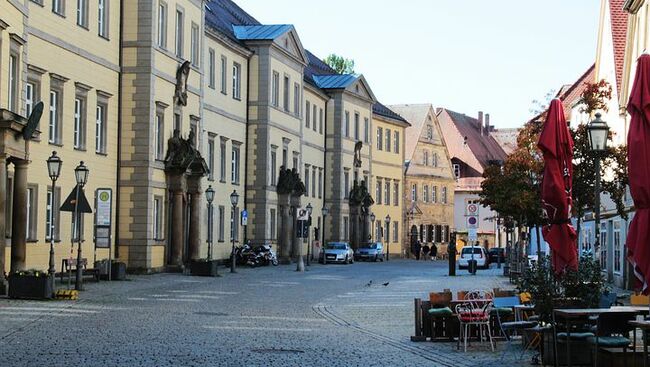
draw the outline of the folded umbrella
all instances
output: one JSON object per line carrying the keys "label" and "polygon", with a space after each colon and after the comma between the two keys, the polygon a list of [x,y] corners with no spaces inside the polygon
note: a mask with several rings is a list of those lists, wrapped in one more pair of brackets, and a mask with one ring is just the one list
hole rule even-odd
{"label": "folded umbrella", "polygon": [[573,141],[567,126],[561,101],[555,98],[550,105],[545,123],[538,142],[538,147],[542,151],[544,160],[544,169],[541,194],[542,207],[549,222],[543,228],[543,238],[550,244],[553,268],[556,274],[560,274],[569,269],[577,270],[577,250],[576,243],[577,235],[570,223],[572,196],[572,179]]}
{"label": "folded umbrella", "polygon": [[648,279],[650,275],[650,79],[650,55],[642,55],[638,60],[635,78],[627,108],[631,117],[628,135],[628,167],[629,185],[635,208],[635,213],[627,237],[628,259],[633,266],[635,274],[641,284],[643,294],[649,294]]}

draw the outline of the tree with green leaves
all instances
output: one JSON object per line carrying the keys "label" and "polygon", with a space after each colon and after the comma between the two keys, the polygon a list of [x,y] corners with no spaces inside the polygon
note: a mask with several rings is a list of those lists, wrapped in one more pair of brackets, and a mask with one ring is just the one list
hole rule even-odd
{"label": "tree with green leaves", "polygon": [[355,63],[353,59],[348,59],[338,55],[334,54],[329,54],[323,61],[338,73],[341,74],[354,74]]}

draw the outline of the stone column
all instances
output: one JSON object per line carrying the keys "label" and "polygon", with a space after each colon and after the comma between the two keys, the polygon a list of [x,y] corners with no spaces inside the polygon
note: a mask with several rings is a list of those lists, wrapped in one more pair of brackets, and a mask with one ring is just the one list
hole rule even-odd
{"label": "stone column", "polygon": [[13,200],[12,225],[11,252],[11,272],[25,270],[26,256],[26,240],[27,230],[26,226],[27,220],[27,175],[28,161],[20,160],[14,161],[14,177]]}
{"label": "stone column", "polygon": [[6,267],[5,265],[6,235],[6,227],[5,229],[6,220],[5,214],[6,208],[6,184],[7,172],[6,157],[2,156],[0,160],[0,295],[6,294],[6,285],[4,275]]}
{"label": "stone column", "polygon": [[192,177],[188,179],[188,192],[191,196],[190,202],[189,235],[189,260],[198,260],[200,257],[200,233],[201,223],[200,225],[201,217],[201,200],[200,177]]}
{"label": "stone column", "polygon": [[292,222],[293,223],[290,211],[290,200],[288,194],[278,194],[278,204],[280,213],[281,227],[281,232],[279,236],[279,242],[278,246],[280,263],[285,264],[290,264],[291,260],[291,248],[293,228]]}
{"label": "stone column", "polygon": [[291,212],[291,218],[292,226],[291,237],[292,241],[291,250],[291,257],[296,260],[299,254],[299,248],[302,244],[302,239],[297,237],[296,228],[297,230],[297,211],[299,207],[300,209],[301,203],[301,197],[292,195],[290,196]]}
{"label": "stone column", "polygon": [[362,212],[361,219],[360,218],[362,225],[362,234],[361,243],[365,243],[370,242],[370,218],[368,214],[371,210],[368,208],[364,208]]}
{"label": "stone column", "polygon": [[183,192],[180,190],[174,190],[172,194],[172,217],[170,223],[172,227],[171,230],[171,250],[169,264],[175,266],[182,266],[183,235],[184,231],[183,220],[183,211],[184,207],[183,198]]}

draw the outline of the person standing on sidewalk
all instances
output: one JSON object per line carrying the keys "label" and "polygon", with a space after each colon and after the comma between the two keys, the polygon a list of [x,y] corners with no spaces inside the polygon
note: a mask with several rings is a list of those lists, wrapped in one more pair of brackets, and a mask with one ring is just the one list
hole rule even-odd
{"label": "person standing on sidewalk", "polygon": [[431,261],[436,260],[437,256],[437,246],[434,244],[432,244],[430,252]]}
{"label": "person standing on sidewalk", "polygon": [[418,240],[416,240],[415,245],[415,254],[416,260],[420,260],[421,246],[420,241]]}
{"label": "person standing on sidewalk", "polygon": [[425,261],[429,259],[429,253],[430,249],[428,245],[425,242],[425,244],[422,248],[422,257]]}

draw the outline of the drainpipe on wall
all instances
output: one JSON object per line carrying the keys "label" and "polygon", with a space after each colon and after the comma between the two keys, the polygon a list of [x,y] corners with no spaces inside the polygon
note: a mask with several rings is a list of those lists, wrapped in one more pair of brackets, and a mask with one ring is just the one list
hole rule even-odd
{"label": "drainpipe on wall", "polygon": [[[249,127],[248,123],[249,119],[250,92],[250,56],[247,62],[247,88],[246,107],[246,111],[245,138],[245,145],[246,147],[244,155],[245,168],[244,171],[244,178],[243,201],[243,206],[244,210],[247,210],[247,206],[248,200],[247,201],[248,167],[249,131]],[[247,239],[248,224],[244,229],[243,240],[243,244],[247,243],[248,237]]]}
{"label": "drainpipe on wall", "polygon": [[119,42],[119,66],[120,70],[118,73],[118,95],[117,138],[117,156],[116,173],[115,204],[115,227],[114,241],[115,247],[114,251],[115,259],[120,257],[119,245],[120,239],[119,225],[120,211],[120,187],[121,165],[121,152],[122,108],[122,73],[121,69],[123,64],[123,51],[122,42],[123,30],[124,8],[124,0],[120,0],[120,28],[118,44]]}

